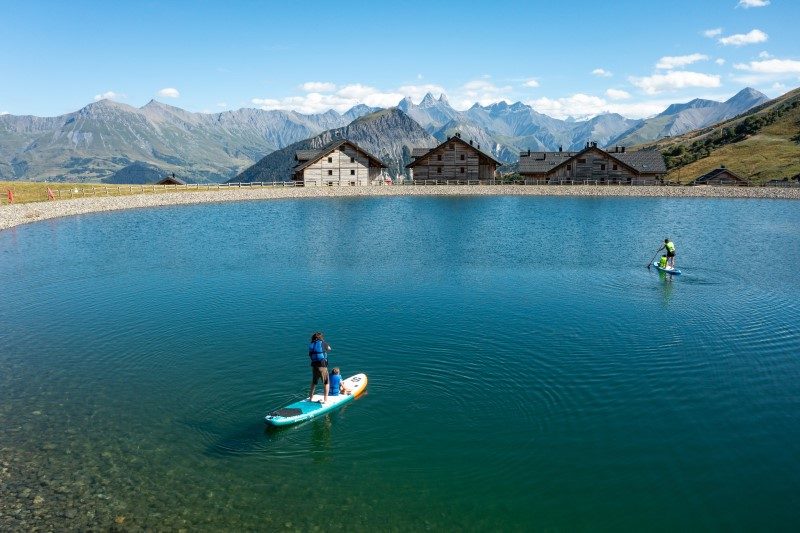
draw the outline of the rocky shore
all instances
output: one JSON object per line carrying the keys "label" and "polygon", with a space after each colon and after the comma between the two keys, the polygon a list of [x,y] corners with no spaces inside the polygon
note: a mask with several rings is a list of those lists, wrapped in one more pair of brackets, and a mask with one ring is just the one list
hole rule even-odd
{"label": "rocky shore", "polygon": [[441,186],[316,187],[298,188],[249,187],[201,191],[172,192],[118,196],[85,198],[0,206],[0,230],[36,221],[95,212],[150,207],[219,202],[296,198],[387,196],[537,196],[676,197],[791,199],[800,199],[800,188],[734,187],[675,187],[653,186],[597,186],[591,185],[549,186],[494,185],[490,186]]}

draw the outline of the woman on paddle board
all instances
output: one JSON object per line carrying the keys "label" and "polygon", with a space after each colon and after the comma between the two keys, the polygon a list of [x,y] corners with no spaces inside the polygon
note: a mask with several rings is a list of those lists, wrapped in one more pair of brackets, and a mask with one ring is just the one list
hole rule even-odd
{"label": "woman on paddle board", "polygon": [[322,402],[323,404],[327,402],[329,390],[329,377],[327,368],[328,364],[327,357],[327,352],[333,348],[324,340],[323,333],[319,332],[315,332],[312,336],[309,346],[309,356],[311,360],[312,374],[311,386],[310,387],[309,401],[313,401],[314,392],[317,382],[321,380],[323,384],[324,393]]}

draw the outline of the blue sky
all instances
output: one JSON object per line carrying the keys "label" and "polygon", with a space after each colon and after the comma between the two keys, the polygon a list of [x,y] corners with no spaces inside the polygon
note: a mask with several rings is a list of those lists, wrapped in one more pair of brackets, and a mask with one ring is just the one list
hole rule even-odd
{"label": "blue sky", "polygon": [[393,106],[405,95],[418,102],[426,92],[444,93],[456,109],[503,100],[522,101],[553,117],[583,117],[614,111],[633,118],[659,113],[667,104],[702,97],[721,100],[750,85],[773,97],[800,85],[800,40],[797,36],[800,0],[547,1],[383,2],[256,1],[22,2],[0,0],[0,113],[51,116],[71,112],[103,96],[138,107],[152,98],[193,111],[214,112],[247,107],[318,112],[333,108],[343,112],[357,102],[377,106]]}

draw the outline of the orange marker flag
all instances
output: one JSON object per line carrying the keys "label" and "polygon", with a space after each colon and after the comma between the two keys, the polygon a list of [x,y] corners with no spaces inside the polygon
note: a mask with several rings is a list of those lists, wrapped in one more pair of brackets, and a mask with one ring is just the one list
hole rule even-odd
{"label": "orange marker flag", "polygon": [[47,189],[48,198],[49,200],[53,200],[55,199],[54,194],[51,188],[49,186]]}
{"label": "orange marker flag", "polygon": [[7,195],[9,203],[14,203],[14,195],[12,190],[10,189],[7,190]]}

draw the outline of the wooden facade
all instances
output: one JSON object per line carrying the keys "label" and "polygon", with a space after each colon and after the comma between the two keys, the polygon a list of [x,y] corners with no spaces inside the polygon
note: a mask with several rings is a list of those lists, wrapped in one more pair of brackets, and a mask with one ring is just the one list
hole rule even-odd
{"label": "wooden facade", "polygon": [[660,180],[666,172],[666,166],[662,155],[655,150],[626,152],[625,147],[616,147],[611,152],[597,147],[597,143],[587,143],[586,148],[579,152],[524,152],[520,154],[519,172],[523,177],[546,183],[578,182],[628,184],[641,180]]}
{"label": "wooden facade", "polygon": [[721,185],[744,186],[748,186],[748,181],[737,174],[722,166],[722,167],[715,169],[710,172],[699,177],[694,180],[690,185]]}
{"label": "wooden facade", "polygon": [[432,149],[415,149],[412,153],[413,161],[405,167],[411,170],[412,180],[489,180],[494,179],[497,167],[502,164],[479,149],[479,145],[475,145],[472,141],[467,142],[462,139],[459,133]]}
{"label": "wooden facade", "polygon": [[383,179],[382,170],[386,165],[351,141],[347,140],[341,140],[330,144],[319,150],[309,150],[297,152],[295,157],[298,163],[294,170],[293,180],[302,181],[305,186],[347,186],[368,185]]}

